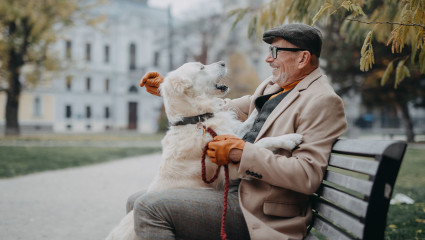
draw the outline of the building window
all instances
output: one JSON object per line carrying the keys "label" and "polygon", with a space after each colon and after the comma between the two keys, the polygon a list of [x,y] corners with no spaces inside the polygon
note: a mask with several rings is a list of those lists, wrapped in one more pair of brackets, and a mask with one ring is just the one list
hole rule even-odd
{"label": "building window", "polygon": [[70,105],[66,105],[66,110],[65,108],[66,112],[65,117],[68,119],[72,118],[72,107]]}
{"label": "building window", "polygon": [[137,93],[138,91],[137,87],[133,86],[132,85],[129,89],[129,93]]}
{"label": "building window", "polygon": [[33,113],[34,117],[35,115],[36,117],[41,116],[41,101],[40,96],[39,98],[38,96],[34,98]]}
{"label": "building window", "polygon": [[86,106],[86,118],[89,119],[91,118],[91,107],[90,106]]}
{"label": "building window", "polygon": [[68,76],[70,75],[66,76],[66,89],[67,91],[71,91],[72,83],[72,76]]}
{"label": "building window", "polygon": [[92,78],[88,77],[86,79],[86,89],[89,93],[91,89],[91,79]]}
{"label": "building window", "polygon": [[104,50],[104,61],[105,63],[109,63],[110,56],[108,55],[110,54],[109,51],[109,45],[105,45]]}
{"label": "building window", "polygon": [[66,59],[71,59],[72,55],[71,54],[72,46],[72,42],[68,40],[66,42],[65,51],[65,55]]}
{"label": "building window", "polygon": [[105,107],[105,119],[109,119],[110,117],[110,111],[109,107]]}
{"label": "building window", "polygon": [[156,67],[160,66],[159,65],[159,62],[160,54],[158,51],[154,53],[154,61],[153,65]]}
{"label": "building window", "polygon": [[91,61],[91,45],[90,43],[86,43],[86,61]]}
{"label": "building window", "polygon": [[109,79],[106,79],[105,82],[105,92],[109,93],[107,92],[109,92],[110,83]]}
{"label": "building window", "polygon": [[130,67],[129,65],[130,70],[135,70],[136,68],[136,46],[133,42],[131,45],[130,43],[130,60],[129,58],[130,62]]}

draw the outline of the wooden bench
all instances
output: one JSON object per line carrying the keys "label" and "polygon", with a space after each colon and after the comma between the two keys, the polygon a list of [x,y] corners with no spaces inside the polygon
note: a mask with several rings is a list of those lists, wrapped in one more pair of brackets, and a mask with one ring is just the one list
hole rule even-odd
{"label": "wooden bench", "polygon": [[357,140],[351,139],[340,139],[334,144],[325,176],[320,188],[313,197],[313,221],[305,240],[320,239],[341,240],[356,239],[384,239],[384,233],[386,226],[386,219],[390,200],[396,179],[406,149],[407,143],[400,141]]}

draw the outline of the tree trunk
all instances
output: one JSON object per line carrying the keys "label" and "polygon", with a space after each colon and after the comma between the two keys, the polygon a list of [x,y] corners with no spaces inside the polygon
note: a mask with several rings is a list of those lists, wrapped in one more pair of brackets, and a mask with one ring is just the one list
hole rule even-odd
{"label": "tree trunk", "polygon": [[[20,73],[21,69],[25,62],[24,57],[27,53],[28,45],[29,47],[28,39],[32,29],[32,25],[30,23],[28,18],[24,17],[21,21],[21,28],[18,32],[18,27],[14,21],[8,22],[9,45],[10,47],[8,52],[9,58],[7,62],[8,76],[8,84],[6,110],[5,116],[6,120],[5,135],[20,135],[20,129],[18,119],[19,101],[22,87],[20,81]],[[18,45],[12,42],[20,42],[17,40],[21,40],[22,44]]]}
{"label": "tree trunk", "polygon": [[6,113],[6,123],[5,134],[8,135],[19,135],[20,133],[20,129],[18,121],[18,114],[19,98],[19,94],[18,96],[11,94],[7,93]]}
{"label": "tree trunk", "polygon": [[401,115],[402,119],[402,123],[404,127],[405,133],[407,140],[407,142],[415,142],[415,136],[413,128],[413,124],[411,119],[407,103],[400,103],[396,102],[396,106],[397,110]]}
{"label": "tree trunk", "polygon": [[19,101],[22,87],[19,79],[20,77],[20,70],[24,63],[24,56],[26,52],[27,44],[24,44],[19,52],[15,51],[15,48],[10,48],[9,52],[8,71],[9,71],[8,78],[8,82],[9,84],[7,92],[6,112],[5,115],[6,120],[5,135],[20,135],[20,129],[18,119]]}
{"label": "tree trunk", "polygon": [[19,135],[20,133],[20,129],[18,119],[19,100],[21,91],[21,84],[19,81],[19,73],[16,71],[11,74],[9,81],[9,88],[7,92],[6,113],[5,115],[6,121],[5,135]]}

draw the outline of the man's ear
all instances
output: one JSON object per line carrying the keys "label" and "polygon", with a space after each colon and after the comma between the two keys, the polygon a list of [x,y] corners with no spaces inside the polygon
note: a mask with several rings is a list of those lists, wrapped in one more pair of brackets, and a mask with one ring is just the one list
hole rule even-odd
{"label": "man's ear", "polygon": [[161,87],[160,92],[165,91],[167,95],[168,94],[173,95],[179,95],[185,93],[183,92],[191,87],[192,87],[192,82],[189,78],[185,77],[169,76],[167,76],[163,84],[161,84]]}
{"label": "man's ear", "polygon": [[309,64],[311,57],[311,53],[308,51],[302,51],[297,60],[298,64],[298,68],[300,69],[303,68]]}

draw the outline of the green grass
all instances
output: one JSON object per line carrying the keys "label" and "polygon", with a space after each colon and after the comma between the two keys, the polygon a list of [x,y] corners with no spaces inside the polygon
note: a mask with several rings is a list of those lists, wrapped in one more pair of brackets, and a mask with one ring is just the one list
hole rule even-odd
{"label": "green grass", "polygon": [[402,193],[414,199],[415,203],[411,205],[391,205],[388,213],[387,222],[386,235],[385,239],[390,240],[421,239],[425,239],[425,157],[425,149],[416,149],[408,148],[405,156],[396,182],[396,186],[393,193],[393,196],[398,193]]}
{"label": "green grass", "polygon": [[126,157],[147,154],[160,151],[160,147],[151,147],[143,148],[131,147],[127,148],[109,147],[46,147],[38,146],[12,147],[6,146],[8,147],[0,147],[0,178],[12,177],[37,172],[93,164]]}
{"label": "green grass", "polygon": [[0,141],[10,142],[37,141],[55,141],[60,142],[75,141],[82,142],[101,141],[106,142],[129,141],[160,141],[164,137],[164,133],[152,134],[128,133],[111,132],[113,133],[103,133],[77,134],[55,134],[51,133],[43,134],[25,135],[13,136],[0,136]]}

